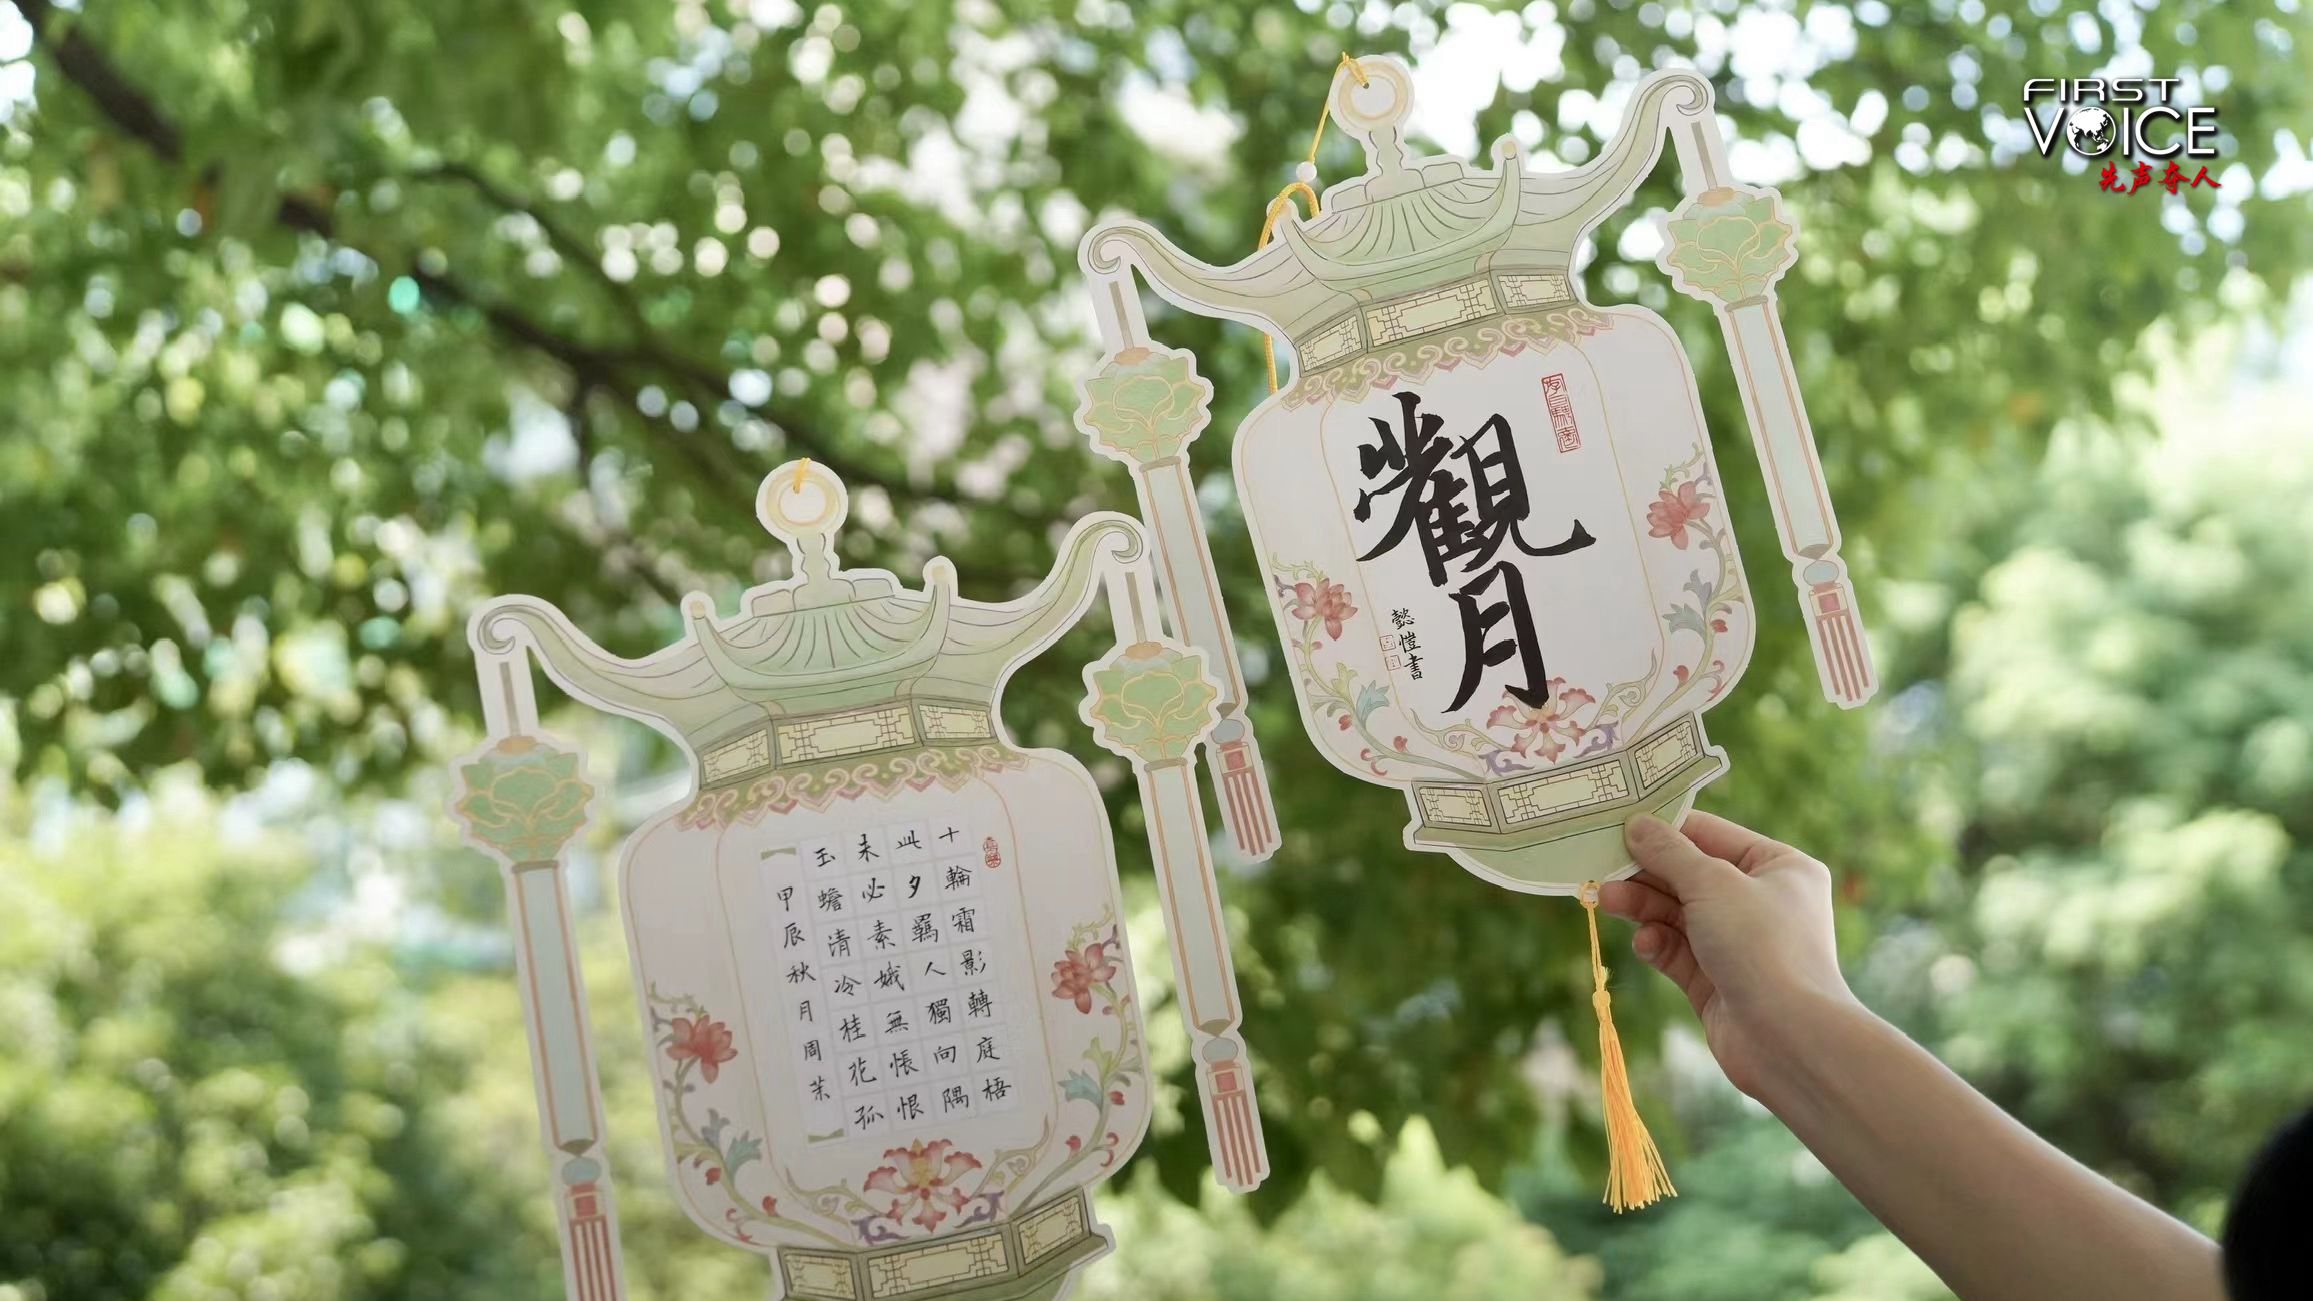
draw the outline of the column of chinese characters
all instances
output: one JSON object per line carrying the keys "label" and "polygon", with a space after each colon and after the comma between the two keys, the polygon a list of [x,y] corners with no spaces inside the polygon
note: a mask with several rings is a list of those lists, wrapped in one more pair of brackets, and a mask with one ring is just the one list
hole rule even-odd
{"label": "column of chinese characters", "polygon": [[1010,1109],[1024,1097],[1013,1059],[1014,1018],[1008,991],[1026,981],[1024,971],[1001,977],[1002,936],[1015,931],[1009,892],[983,888],[990,861],[1001,862],[993,837],[973,834],[958,815],[932,814],[918,820],[846,830],[797,847],[797,875],[774,890],[778,959],[786,996],[785,1017],[804,1099],[806,1136],[812,1141],[874,1135]]}
{"label": "column of chinese characters", "polygon": [[[1449,711],[1461,709],[1473,695],[1486,668],[1516,661],[1519,679],[1506,687],[1512,696],[1536,708],[1547,702],[1548,678],[1523,577],[1514,559],[1498,559],[1506,540],[1526,555],[1560,557],[1593,545],[1595,540],[1576,519],[1563,541],[1537,546],[1523,532],[1531,507],[1509,422],[1497,412],[1458,442],[1441,432],[1442,417],[1420,411],[1420,394],[1400,392],[1400,425],[1374,416],[1376,442],[1359,446],[1359,468],[1368,486],[1360,492],[1353,517],[1368,522],[1376,499],[1399,494],[1387,530],[1359,560],[1372,560],[1393,550],[1410,536],[1417,538],[1431,583],[1438,588],[1459,584],[1451,595],[1461,615],[1464,664]],[[1456,458],[1467,478],[1455,472]]]}
{"label": "column of chinese characters", "polygon": [[1418,636],[1413,626],[1416,619],[1408,608],[1400,607],[1390,613],[1391,630],[1381,638],[1385,668],[1406,671],[1412,680],[1419,681],[1424,677]]}

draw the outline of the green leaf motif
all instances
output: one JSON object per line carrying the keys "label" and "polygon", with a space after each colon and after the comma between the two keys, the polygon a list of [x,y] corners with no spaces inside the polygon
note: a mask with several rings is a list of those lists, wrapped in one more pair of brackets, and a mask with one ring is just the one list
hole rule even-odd
{"label": "green leaf motif", "polygon": [[750,1133],[733,1140],[724,1155],[726,1178],[735,1175],[738,1170],[750,1162],[760,1158],[762,1151],[762,1141]]}
{"label": "green leaf motif", "polygon": [[1097,1105],[1102,1097],[1101,1090],[1092,1077],[1080,1070],[1069,1072],[1062,1082],[1063,1097],[1068,1100],[1081,1101]]}
{"label": "green leaf motif", "polygon": [[1207,422],[1211,385],[1196,375],[1191,355],[1136,346],[1117,353],[1084,385],[1084,400],[1078,412],[1078,423],[1104,451],[1132,462],[1144,464],[1176,455]]}
{"label": "green leaf motif", "polygon": [[1725,186],[1694,197],[1666,224],[1668,239],[1662,263],[1683,292],[1729,304],[1761,295],[1788,268],[1794,257],[1793,228],[1781,214],[1779,202],[1773,192]]}
{"label": "green leaf motif", "polygon": [[578,772],[579,755],[557,749],[530,736],[505,737],[473,762],[460,766],[463,793],[452,809],[474,838],[515,864],[555,859],[565,842],[584,825],[593,790]]}

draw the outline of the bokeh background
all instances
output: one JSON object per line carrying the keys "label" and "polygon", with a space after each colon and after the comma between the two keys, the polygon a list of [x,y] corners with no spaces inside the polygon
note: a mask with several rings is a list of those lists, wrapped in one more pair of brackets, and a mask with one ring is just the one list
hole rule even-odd
{"label": "bokeh background", "polygon": [[[697,0],[8,0],[0,31],[0,1298],[534,1298],[559,1286],[498,877],[446,824],[444,764],[477,736],[462,613],[485,592],[538,593],[623,654],[671,641],[683,591],[734,594],[783,570],[748,509],[762,471],[795,454],[837,467],[857,494],[849,555],[908,574],[944,551],[976,597],[1005,598],[1044,571],[1063,523],[1130,492],[1069,426],[1074,384],[1095,360],[1073,243],[1102,214],[1142,213],[1215,262],[1241,257],[1307,140],[1340,52],[1404,52],[1418,69],[1422,136],[1452,152],[1508,132],[1548,163],[1591,157],[1642,69],[1687,60],[1718,83],[1740,176],[1782,186],[1804,232],[1783,305],[1887,687],[1872,707],[1843,714],[1820,701],[1713,322],[1653,269],[1654,218],[1677,197],[1666,165],[1591,250],[1588,293],[1658,307],[1688,336],[1763,612],[1758,658],[1710,723],[1735,765],[1703,802],[1813,850],[1836,868],[1848,969],[1864,996],[2070,1153],[2205,1227],[2261,1134],[2313,1092],[2313,349],[2309,27],[2298,0],[1467,4]],[[1089,1298],[1425,1299],[1462,1298],[1926,1299],[1935,1281],[1776,1126],[1715,1077],[1670,986],[1622,959],[1616,1011],[1682,1196],[1620,1220],[1605,1213],[1580,910],[1512,897],[1397,848],[1404,809],[1317,761],[1299,734],[1227,476],[1226,431],[1264,392],[1257,335],[1159,314],[1159,337],[1196,350],[1220,407],[1197,458],[1283,808],[1286,849],[1227,883],[1277,1177],[1243,1202],[1212,1191],[1171,1008],[1150,1009],[1169,1110],[1101,1203],[1124,1245],[1086,1281]],[[575,866],[637,1298],[760,1297],[762,1265],[697,1236],[662,1195],[643,1051],[601,863],[621,830],[680,794],[677,756],[638,728],[567,714],[616,814]],[[2219,187],[2114,197],[2085,166],[2037,157],[2018,114],[2026,77],[2177,75],[2181,100],[2219,108]],[[1073,709],[1091,632],[1031,669],[1007,701],[1015,734],[1092,756]],[[1115,791],[1144,990],[1168,974],[1134,817]],[[1328,182],[1358,168],[1338,135],[1319,158]]]}

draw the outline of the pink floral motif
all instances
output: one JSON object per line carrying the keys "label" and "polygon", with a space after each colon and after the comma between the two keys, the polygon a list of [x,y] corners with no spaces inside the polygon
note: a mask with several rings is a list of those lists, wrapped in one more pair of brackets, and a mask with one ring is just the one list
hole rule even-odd
{"label": "pink floral motif", "polygon": [[1336,641],[1342,637],[1344,622],[1359,612],[1351,602],[1344,585],[1322,580],[1317,583],[1306,581],[1295,582],[1291,592],[1290,611],[1295,618],[1305,621],[1321,620],[1329,637]]}
{"label": "pink floral motif", "polygon": [[1553,762],[1571,745],[1580,740],[1587,728],[1575,715],[1596,700],[1587,690],[1569,687],[1563,678],[1551,678],[1548,684],[1548,699],[1542,707],[1527,706],[1505,690],[1502,702],[1487,716],[1488,729],[1511,728],[1514,735],[1507,748],[1520,755]]}
{"label": "pink floral motif", "polygon": [[666,1049],[669,1057],[678,1062],[689,1059],[698,1061],[703,1080],[712,1084],[717,1078],[720,1065],[736,1058],[732,1034],[725,1025],[702,1014],[697,1017],[677,1017],[672,1020],[672,1038]]}
{"label": "pink floral motif", "polygon": [[1106,941],[1092,941],[1077,949],[1069,949],[1063,958],[1053,964],[1053,997],[1072,1001],[1081,1014],[1091,1013],[1094,986],[1113,980],[1119,968],[1106,956]]}
{"label": "pink floral motif", "polygon": [[883,1212],[884,1217],[896,1221],[905,1217],[929,1232],[953,1213],[962,1210],[970,1198],[953,1183],[982,1166],[981,1161],[967,1152],[957,1151],[950,1140],[938,1139],[885,1150],[884,1159],[892,1164],[875,1168],[862,1183],[863,1190],[891,1194],[894,1202]]}
{"label": "pink floral motif", "polygon": [[1690,525],[1700,528],[1711,507],[1711,501],[1700,498],[1696,481],[1690,480],[1679,485],[1675,491],[1666,489],[1659,492],[1657,500],[1648,506],[1649,536],[1670,539],[1676,548],[1683,550],[1688,546],[1687,530]]}

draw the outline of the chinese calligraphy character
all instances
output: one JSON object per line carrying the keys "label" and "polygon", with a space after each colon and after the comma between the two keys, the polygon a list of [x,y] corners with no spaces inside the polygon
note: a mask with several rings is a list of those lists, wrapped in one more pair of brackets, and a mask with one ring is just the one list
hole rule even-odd
{"label": "chinese calligraphy character", "polygon": [[[1524,683],[1507,685],[1508,693],[1530,706],[1539,708],[1547,702],[1547,678],[1521,573],[1506,561],[1453,595],[1461,617],[1465,648],[1463,673],[1449,710],[1460,709],[1474,694],[1484,669],[1517,658]],[[1498,580],[1502,599],[1481,606],[1478,599],[1481,589]],[[1511,622],[1511,639],[1489,643],[1493,628],[1506,618]]]}
{"label": "chinese calligraphy character", "polygon": [[[1534,707],[1547,702],[1548,680],[1522,575],[1512,560],[1497,560],[1506,541],[1528,556],[1557,557],[1590,547],[1596,542],[1577,518],[1562,541],[1537,546],[1523,532],[1532,508],[1508,419],[1495,413],[1459,444],[1442,432],[1442,417],[1421,411],[1418,393],[1398,393],[1401,425],[1374,416],[1377,442],[1359,447],[1359,469],[1370,486],[1360,492],[1353,514],[1361,522],[1371,519],[1375,498],[1397,493],[1396,509],[1383,536],[1359,558],[1367,561],[1387,553],[1411,536],[1417,538],[1431,584],[1443,588],[1457,575],[1472,575],[1453,596],[1461,612],[1465,665],[1450,711],[1462,708],[1473,695],[1484,669],[1515,660],[1522,680],[1507,687],[1514,697]],[[1507,621],[1508,640],[1497,640],[1496,627]],[[1479,599],[1489,587],[1498,595],[1484,604]]]}

